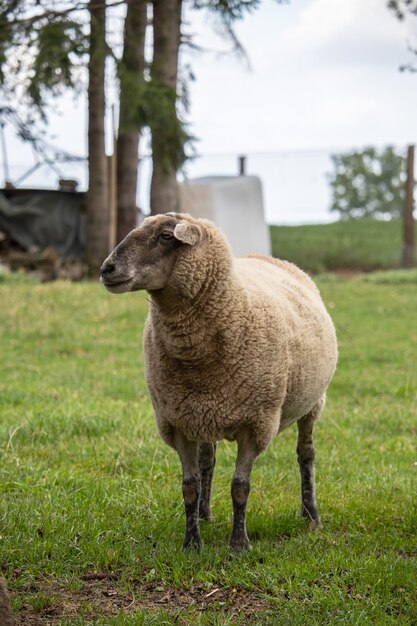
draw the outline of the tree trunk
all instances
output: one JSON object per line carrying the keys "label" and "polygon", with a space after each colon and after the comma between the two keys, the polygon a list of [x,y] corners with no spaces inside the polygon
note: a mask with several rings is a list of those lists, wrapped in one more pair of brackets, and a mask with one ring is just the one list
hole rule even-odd
{"label": "tree trunk", "polygon": [[413,267],[415,262],[415,255],[414,251],[415,245],[415,239],[413,211],[414,207],[414,145],[409,145],[407,153],[407,169],[406,190],[406,194],[403,217],[403,251],[402,266],[406,268]]}
{"label": "tree trunk", "polygon": [[138,159],[138,150],[140,131],[134,118],[135,111],[132,105],[131,89],[137,89],[144,80],[144,46],[147,21],[147,0],[132,0],[128,3],[124,29],[124,45],[120,78],[120,108],[119,129],[117,147],[117,240],[120,241],[136,226],[137,218],[136,193],[137,189]]}
{"label": "tree trunk", "polygon": [[108,195],[107,162],[105,152],[105,135],[104,126],[105,104],[105,63],[106,53],[105,30],[105,0],[90,0],[89,10],[90,16],[90,44],[88,69],[89,73],[88,98],[88,144],[89,166],[89,185],[86,198],[86,260],[92,272],[96,272],[109,252],[109,218]]}
{"label": "tree trunk", "polygon": [[[181,12],[181,0],[154,0],[153,9],[154,53],[152,67],[152,79],[158,84],[172,88],[176,91],[177,85],[178,63],[178,57],[180,42]],[[162,162],[159,156],[166,139],[164,135],[165,130],[169,136],[170,129],[160,126],[157,133],[152,132],[152,143],[153,169],[151,185],[151,213],[155,214],[178,210],[178,192],[175,166]],[[170,104],[175,110],[175,100]]]}

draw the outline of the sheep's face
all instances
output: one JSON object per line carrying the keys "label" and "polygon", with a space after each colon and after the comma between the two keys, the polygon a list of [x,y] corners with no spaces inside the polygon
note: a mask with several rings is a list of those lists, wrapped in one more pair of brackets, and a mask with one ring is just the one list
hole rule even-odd
{"label": "sheep's face", "polygon": [[189,247],[198,244],[202,236],[202,230],[195,220],[191,221],[183,220],[181,215],[172,213],[145,219],[141,226],[133,230],[126,237],[115,249],[104,262],[101,268],[101,281],[104,287],[113,293],[120,293],[139,290],[155,291],[163,289],[167,284],[175,264],[180,249],[185,246]]}

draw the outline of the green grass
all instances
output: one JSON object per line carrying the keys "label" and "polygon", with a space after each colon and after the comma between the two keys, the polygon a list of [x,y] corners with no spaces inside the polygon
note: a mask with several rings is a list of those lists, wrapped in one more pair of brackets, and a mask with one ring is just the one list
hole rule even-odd
{"label": "green grass", "polygon": [[[248,530],[254,550],[237,557],[227,547],[231,526],[230,482],[235,456],[235,444],[221,442],[214,482],[214,522],[202,525],[203,552],[182,554],[181,547],[184,523],[179,460],[157,435],[143,377],[141,335],[147,304],[143,293],[114,297],[95,284],[25,284],[10,277],[0,288],[0,347],[0,571],[8,580],[18,624],[53,624],[63,626],[129,626],[159,624],[371,625],[417,624],[417,525],[416,370],[417,330],[414,323],[417,308],[416,271],[387,280],[358,278],[348,281],[324,276],[318,283],[337,327],[341,357],[322,420],[316,425],[317,489],[324,530],[309,535],[299,515],[299,480],[295,454],[295,430],[285,431],[259,459],[254,467],[248,513]],[[157,601],[167,589],[170,595],[166,603]]]}
{"label": "green grass", "polygon": [[342,221],[330,224],[297,226],[271,226],[272,249],[274,256],[292,261],[307,271],[315,273],[340,269],[365,270],[388,269],[398,267],[401,261],[402,247],[401,241],[402,223],[398,220],[386,221],[369,220],[360,220]]}

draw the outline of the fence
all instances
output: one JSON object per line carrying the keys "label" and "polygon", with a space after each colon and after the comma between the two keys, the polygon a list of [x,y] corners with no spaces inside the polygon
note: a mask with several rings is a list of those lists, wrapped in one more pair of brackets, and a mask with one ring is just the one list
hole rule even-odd
{"label": "fence", "polygon": [[[329,212],[331,202],[327,177],[332,168],[329,150],[321,150],[251,153],[244,156],[244,169],[246,174],[259,176],[262,182],[266,218],[269,223],[284,224],[294,224],[332,221],[336,217]],[[185,175],[191,178],[211,174],[238,175],[242,164],[238,155],[209,155],[186,164]]]}
{"label": "fence", "polygon": [[[332,171],[331,155],[351,151],[352,147],[343,147],[262,152],[249,152],[245,154],[245,170],[246,174],[259,176],[262,181],[266,219],[269,223],[280,224],[323,223],[337,220],[337,215],[330,212],[331,200],[328,176]],[[26,153],[16,157],[16,162],[9,163],[9,176],[13,182],[21,180],[21,185],[25,187],[39,187],[56,189],[59,176],[79,180],[79,190],[85,189],[87,182],[86,161],[69,161],[65,163],[40,164],[35,168],[30,161],[30,153]],[[238,154],[219,153],[202,155],[188,161],[179,175],[180,180],[212,175],[239,175],[240,160]],[[149,212],[149,193],[151,170],[151,159],[147,157],[141,159],[139,169],[138,204],[145,214]],[[3,164],[0,163],[0,187],[4,182]],[[398,146],[397,149],[406,153],[406,146]]]}

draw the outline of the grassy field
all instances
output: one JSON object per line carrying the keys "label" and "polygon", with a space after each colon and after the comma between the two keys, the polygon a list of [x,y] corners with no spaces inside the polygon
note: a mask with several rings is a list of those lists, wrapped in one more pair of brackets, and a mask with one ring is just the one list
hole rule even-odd
{"label": "grassy field", "polygon": [[278,257],[292,261],[307,271],[315,273],[331,270],[347,269],[354,270],[367,270],[385,269],[398,267],[401,261],[401,234],[402,224],[398,219],[388,222],[372,220],[352,220],[329,224],[298,226],[271,226],[271,234],[273,254]]}
{"label": "grassy field", "polygon": [[201,527],[204,544],[201,553],[182,553],[183,517],[180,470],[176,454],[161,442],[156,432],[144,382],[140,337],[147,305],[144,294],[113,297],[95,284],[37,284],[3,277],[0,287],[0,336],[1,354],[0,403],[0,573],[7,578],[17,621],[20,626],[238,625],[417,625],[417,395],[416,352],[417,271],[373,275],[347,280],[322,275],[318,283],[336,324],[340,343],[340,363],[328,397],[327,409],[316,429],[317,490],[324,528],[316,533],[306,533],[299,511],[299,478],[295,455],[295,431],[291,428],[276,439],[254,467],[248,513],[248,531],[254,550],[236,557],[227,547],[231,526],[230,484],[236,447],[224,441],[220,446],[214,482],[213,521]]}

